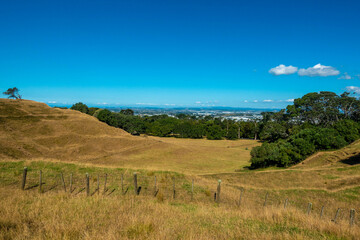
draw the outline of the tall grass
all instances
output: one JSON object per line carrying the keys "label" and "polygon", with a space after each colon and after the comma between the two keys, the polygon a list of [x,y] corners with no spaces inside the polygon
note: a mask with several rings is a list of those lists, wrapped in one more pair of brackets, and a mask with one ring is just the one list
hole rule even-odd
{"label": "tall grass", "polygon": [[[213,194],[216,190],[217,182],[211,179],[168,172],[156,172],[138,171],[139,183],[143,188],[139,196],[135,196],[132,186],[132,170],[99,168],[70,164],[31,162],[2,162],[0,170],[0,239],[360,239],[359,220],[359,212],[358,208],[355,226],[349,227],[349,209],[358,205],[358,199],[342,199],[340,193],[313,192],[308,190],[286,191],[271,189],[244,188],[241,204],[239,200],[241,189],[224,178],[222,184],[220,205],[213,201]],[[76,191],[85,186],[85,172],[90,173],[91,193],[96,190],[98,173],[100,177],[101,192],[87,198],[84,191],[76,195]],[[63,191],[59,176],[60,171],[64,173],[67,186],[70,172],[74,175],[74,185],[75,190],[72,194]],[[26,164],[29,168],[27,186],[25,191],[20,190],[21,171]],[[44,193],[40,195],[36,186],[39,168],[44,171]],[[111,195],[102,193],[105,173],[108,173],[107,194],[116,189]],[[124,186],[131,188],[124,196],[121,192],[121,174],[124,174]],[[338,207],[343,208],[336,224],[331,221]],[[172,180],[174,176],[176,181],[176,199],[172,199]],[[314,204],[310,215],[305,214],[308,200]],[[194,198],[191,202],[191,179],[195,179]],[[154,197],[154,176],[157,176],[158,195]],[[326,206],[325,213],[321,219],[319,215],[322,204]],[[289,204],[285,210],[283,205],[285,198],[289,198]],[[263,206],[266,193],[269,193],[266,207]]]}

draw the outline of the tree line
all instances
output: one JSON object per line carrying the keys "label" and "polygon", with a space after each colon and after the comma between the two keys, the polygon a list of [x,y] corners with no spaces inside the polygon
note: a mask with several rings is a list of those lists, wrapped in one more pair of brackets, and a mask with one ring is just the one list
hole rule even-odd
{"label": "tree line", "polygon": [[83,103],[74,104],[71,108],[86,113],[95,117],[111,126],[118,127],[134,135],[145,134],[162,137],[195,138],[206,138],[210,140],[217,140],[224,139],[233,140],[243,138],[259,139],[264,142],[261,146],[253,148],[251,152],[251,168],[259,168],[272,166],[287,167],[297,163],[319,150],[338,149],[360,138],[360,100],[347,92],[340,95],[331,92],[324,91],[320,92],[309,93],[297,99],[290,105],[278,112],[261,112],[262,119],[249,121],[238,121],[210,116],[196,116],[184,114],[179,114],[173,117],[167,115],[141,116],[136,116],[131,109],[125,109],[117,113],[105,109],[89,108]]}
{"label": "tree line", "polygon": [[224,119],[219,117],[207,116],[195,116],[182,113],[178,114],[174,117],[165,114],[149,116],[135,116],[133,110],[129,109],[125,109],[118,112],[112,112],[107,109],[104,109],[89,107],[82,103],[76,103],[70,108],[93,116],[111,126],[121,128],[134,135],[146,134],[154,136],[165,137],[192,138],[196,139],[205,138],[212,140],[217,140],[224,139],[233,140],[241,138],[254,138],[258,135],[255,121],[244,122],[246,121],[238,122],[234,120]]}

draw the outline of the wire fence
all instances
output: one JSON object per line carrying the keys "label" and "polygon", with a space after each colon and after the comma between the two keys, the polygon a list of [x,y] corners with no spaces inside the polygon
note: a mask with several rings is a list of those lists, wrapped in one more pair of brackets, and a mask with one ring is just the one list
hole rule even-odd
{"label": "wire fence", "polygon": [[87,173],[81,171],[65,172],[55,169],[44,168],[44,169],[33,168],[29,171],[26,167],[17,169],[12,173],[2,173],[0,176],[0,181],[2,185],[9,186],[31,192],[37,192],[40,194],[45,194],[51,192],[65,192],[74,196],[85,196],[90,197],[95,195],[106,196],[116,196],[120,197],[129,196],[146,196],[155,198],[160,201],[178,201],[196,203],[200,202],[204,203],[225,205],[234,208],[259,208],[274,207],[284,209],[295,208],[307,215],[316,216],[323,220],[331,221],[335,223],[343,222],[347,222],[352,226],[357,226],[360,219],[357,213],[360,211],[358,204],[354,207],[351,203],[344,201],[332,201],[327,198],[318,197],[312,199],[307,196],[303,196],[296,194],[287,196],[277,191],[268,191],[261,189],[244,188],[224,183],[220,181],[216,182],[208,179],[190,179],[182,175],[167,173],[158,174],[152,173],[136,173],[125,170],[116,173],[103,171]]}

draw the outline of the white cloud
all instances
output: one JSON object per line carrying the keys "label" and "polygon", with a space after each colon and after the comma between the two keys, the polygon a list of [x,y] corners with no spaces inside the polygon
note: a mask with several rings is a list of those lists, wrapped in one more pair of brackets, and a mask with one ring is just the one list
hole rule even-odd
{"label": "white cloud", "polygon": [[58,103],[55,101],[48,101],[48,103]]}
{"label": "white cloud", "polygon": [[342,79],[349,80],[353,78],[345,72],[344,75],[339,77],[338,79]]}
{"label": "white cloud", "polygon": [[197,104],[201,104],[203,102],[198,101],[194,102]]}
{"label": "white cloud", "polygon": [[136,105],[147,105],[154,106],[158,104],[150,103],[136,103]]}
{"label": "white cloud", "polygon": [[295,74],[293,73],[297,72],[298,68],[290,65],[291,66],[286,66],[282,64],[279,65],[279,66],[272,68],[269,71],[269,73],[277,76],[280,75],[284,75]]}
{"label": "white cloud", "polygon": [[284,100],[287,102],[294,102],[294,99],[286,99],[288,100]]}
{"label": "white cloud", "polygon": [[360,94],[360,87],[352,86],[347,86],[346,89],[346,91],[351,93]]}
{"label": "white cloud", "polygon": [[273,102],[273,100],[263,100],[263,102]]}
{"label": "white cloud", "polygon": [[255,103],[256,103],[259,101],[257,100],[252,101]]}
{"label": "white cloud", "polygon": [[167,106],[175,106],[177,104],[173,104],[172,104],[167,103],[163,105]]}
{"label": "white cloud", "polygon": [[245,103],[248,103],[248,100],[244,100]]}
{"label": "white cloud", "polygon": [[323,77],[330,76],[335,76],[340,74],[340,71],[339,71],[335,68],[331,66],[326,66],[320,64],[320,63],[312,67],[310,67],[306,69],[299,69],[298,74],[301,76],[308,76],[312,77],[319,76]]}

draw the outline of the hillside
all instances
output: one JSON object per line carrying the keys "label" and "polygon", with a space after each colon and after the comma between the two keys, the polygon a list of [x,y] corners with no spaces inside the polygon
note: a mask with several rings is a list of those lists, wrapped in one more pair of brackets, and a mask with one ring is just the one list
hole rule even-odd
{"label": "hillside", "polygon": [[[120,129],[111,127],[90,116],[76,111],[51,108],[45,104],[25,100],[19,101],[0,99],[0,227],[0,239],[38,239],[42,238],[57,239],[245,239],[359,239],[360,188],[359,141],[337,151],[319,152],[301,163],[288,169],[271,168],[263,170],[248,170],[241,168],[249,165],[250,150],[261,143],[252,140],[220,141],[133,136]],[[219,179],[222,179],[220,204],[214,203],[214,196]],[[142,189],[139,196],[134,194],[134,171],[138,172],[138,182]],[[356,209],[355,227],[349,227],[349,209]],[[84,177],[87,172],[90,178],[91,197],[86,195]],[[24,166],[28,169],[26,187],[24,191],[20,189]],[[40,169],[42,173],[42,184],[43,192],[39,194],[39,183]],[[339,208],[341,210],[336,223],[332,221]],[[159,193],[154,198],[154,182]],[[311,214],[308,213],[308,203],[312,203]],[[176,185],[176,199],[173,189]],[[61,176],[65,179],[61,185]],[[194,192],[191,187],[194,180]],[[71,184],[73,191],[68,191]]]}
{"label": "hillside", "polygon": [[[91,116],[73,110],[52,108],[42,103],[25,100],[20,101],[5,99],[0,99],[0,155],[1,159],[24,159],[51,160],[67,162],[77,162],[118,167],[139,168],[154,170],[167,170],[190,173],[209,173],[225,171],[232,171],[248,164],[251,148],[260,144],[251,140],[229,141],[217,141],[182,139],[161,138],[141,136],[133,136],[118,128],[111,127]],[[207,167],[203,168],[205,162]]]}

